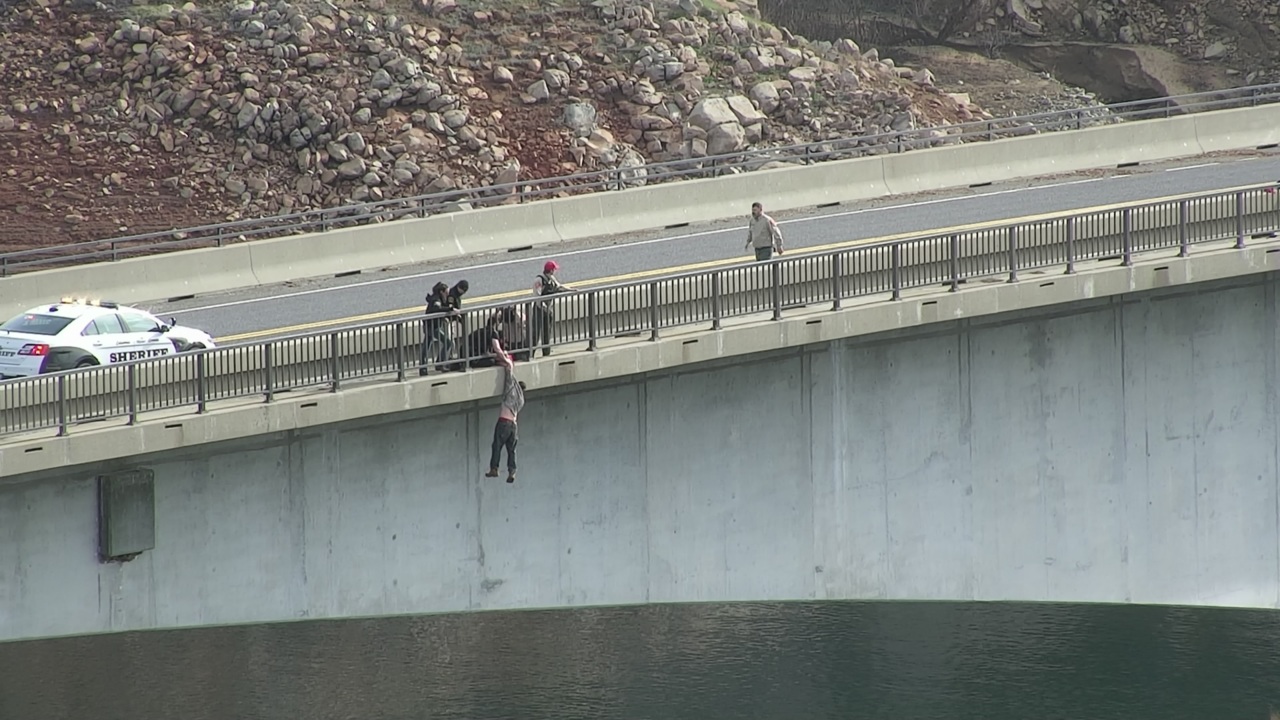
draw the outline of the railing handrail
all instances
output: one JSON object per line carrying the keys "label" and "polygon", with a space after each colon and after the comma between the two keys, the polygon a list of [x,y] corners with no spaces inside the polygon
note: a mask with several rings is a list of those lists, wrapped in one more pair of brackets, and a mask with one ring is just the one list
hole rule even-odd
{"label": "railing handrail", "polygon": [[1122,121],[1129,115],[1188,113],[1200,108],[1245,102],[1255,105],[1280,101],[1280,82],[1165,97],[971,121],[947,126],[921,128],[764,148],[756,148],[719,155],[657,162],[633,167],[598,170],[396,198],[180,228],[0,253],[0,278],[24,268],[54,265],[109,256],[115,260],[122,249],[128,253],[173,251],[194,243],[213,240],[219,245],[230,238],[302,231],[342,223],[362,224],[383,219],[386,214],[423,216],[462,203],[500,201],[527,202],[562,191],[622,188],[639,181],[650,183],[667,179],[712,176],[786,158],[814,162],[845,153],[891,147],[897,152],[909,151],[914,143],[935,140],[934,131],[945,130],[951,138],[963,139],[976,135],[991,141],[1013,129],[1068,120],[1077,122]]}
{"label": "railing handrail", "polygon": [[[1131,266],[1133,253],[1159,249],[1178,249],[1182,258],[1195,243],[1233,237],[1236,249],[1246,247],[1246,239],[1260,232],[1274,238],[1280,229],[1280,183],[1265,183],[1165,200],[1146,200],[1106,209],[1010,222],[957,232],[930,233],[772,259],[604,285],[551,296],[530,296],[466,307],[459,313],[434,313],[238,343],[188,353],[72,370],[0,382],[0,399],[6,400],[6,411],[38,418],[34,421],[7,418],[0,426],[0,435],[56,426],[65,435],[68,427],[92,417],[128,417],[132,423],[142,411],[193,406],[202,414],[208,401],[265,394],[268,403],[281,391],[327,385],[336,393],[343,381],[396,373],[404,381],[408,369],[425,369],[440,362],[424,354],[430,339],[417,332],[419,323],[461,316],[465,329],[482,330],[501,310],[513,309],[520,353],[584,342],[596,351],[598,339],[649,332],[656,341],[662,329],[710,322],[714,331],[722,319],[772,311],[776,321],[790,305],[782,297],[789,288],[801,298],[800,305],[828,301],[838,310],[844,298],[883,294],[900,301],[902,290],[941,284],[956,292],[967,279],[1008,274],[1010,283],[1018,279],[1018,272],[1065,264],[1068,275],[1079,261],[1114,259]],[[521,312],[549,300],[580,312],[566,319],[566,335],[543,342],[532,336],[535,316]],[[137,378],[145,370],[162,383],[145,385],[146,392],[169,383],[196,383],[197,390],[171,390],[172,398],[139,402]],[[67,384],[77,378],[90,387],[94,415],[68,409]],[[466,366],[492,355],[488,348],[471,349],[464,334],[461,353],[448,361]],[[757,285],[737,283],[730,291],[743,297],[726,306],[725,279],[754,277]],[[1058,226],[1066,239],[1045,235],[1037,246],[1036,230]],[[1209,223],[1208,232],[1192,238],[1188,231],[1196,223]],[[212,377],[205,374],[210,357],[224,360]],[[1163,211],[1173,213],[1149,226],[1141,221]],[[1101,233],[1077,240],[1076,229],[1083,227]],[[660,293],[681,292],[681,299],[663,303]],[[319,364],[328,369],[318,374],[316,370],[289,370]],[[423,352],[418,361],[407,360],[407,350]],[[117,386],[127,377],[127,403]],[[961,255],[960,237],[973,246]],[[393,351],[399,359],[393,367],[385,357]],[[174,368],[195,377],[176,379]],[[687,282],[706,281],[709,292]],[[1155,233],[1156,240],[1144,240],[1140,233]],[[647,287],[649,293],[626,294]],[[825,268],[830,277],[815,276]],[[962,264],[977,259],[973,268]],[[1088,250],[1089,241],[1101,246]]]}

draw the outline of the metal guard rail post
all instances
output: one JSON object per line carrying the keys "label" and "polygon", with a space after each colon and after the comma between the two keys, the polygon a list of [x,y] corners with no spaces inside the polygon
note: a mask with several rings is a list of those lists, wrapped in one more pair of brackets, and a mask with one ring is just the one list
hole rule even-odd
{"label": "metal guard rail post", "polygon": [[[123,416],[132,425],[143,411],[190,407],[194,413],[206,413],[212,401],[259,396],[268,404],[289,391],[326,388],[335,393],[346,380],[391,376],[405,382],[408,368],[438,369],[436,359],[416,363],[429,321],[457,322],[461,329],[459,353],[444,362],[462,370],[493,364],[487,329],[509,336],[510,349],[522,360],[532,358],[537,349],[573,345],[595,352],[603,340],[646,335],[655,341],[666,328],[697,326],[718,330],[726,319],[755,315],[779,320],[786,309],[826,304],[834,311],[848,298],[887,295],[896,302],[905,290],[934,286],[954,292],[969,278],[1004,276],[1016,283],[1019,272],[1059,266],[1072,273],[1082,261],[1132,263],[1132,253],[1167,249],[1185,257],[1190,245],[1222,240],[1242,249],[1248,237],[1275,237],[1280,227],[1280,195],[1272,184],[1242,190],[1216,193],[942,235],[928,235],[703,271],[599,287],[551,297],[485,305],[454,315],[433,315],[345,328],[0,382],[0,435],[52,428],[62,437],[79,423]],[[556,320],[553,337],[536,336],[542,304],[548,303]],[[1047,227],[1057,228],[1061,237],[1046,238]],[[1152,217],[1168,218],[1163,226],[1148,223]]]}
{"label": "metal guard rail post", "polygon": [[[875,135],[844,138],[787,146],[755,149],[730,154],[652,163],[634,168],[602,170],[328,208],[62,245],[0,253],[0,278],[19,272],[80,262],[115,261],[136,255],[180,250],[212,244],[219,247],[237,237],[250,239],[394,220],[405,217],[426,217],[435,212],[447,212],[464,203],[486,204],[507,201],[513,197],[523,203],[567,192],[625,189],[630,183],[651,183],[721,175],[730,170],[753,170],[769,162],[792,160],[806,164],[844,157],[858,157],[880,148],[900,152],[938,142],[931,133],[938,128],[922,128]],[[1097,124],[1169,116],[1175,112],[1186,113],[1280,102],[1279,83],[985,120],[976,120],[947,127],[947,142],[988,141],[1035,132],[1080,130],[1088,119]]]}

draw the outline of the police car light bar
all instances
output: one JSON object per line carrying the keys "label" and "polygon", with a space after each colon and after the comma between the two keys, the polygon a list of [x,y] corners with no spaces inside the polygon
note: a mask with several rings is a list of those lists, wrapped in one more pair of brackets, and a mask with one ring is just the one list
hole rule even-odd
{"label": "police car light bar", "polygon": [[114,309],[118,308],[118,304],[114,302],[102,301],[95,299],[78,298],[67,296],[60,299],[60,304],[79,305],[86,305]]}

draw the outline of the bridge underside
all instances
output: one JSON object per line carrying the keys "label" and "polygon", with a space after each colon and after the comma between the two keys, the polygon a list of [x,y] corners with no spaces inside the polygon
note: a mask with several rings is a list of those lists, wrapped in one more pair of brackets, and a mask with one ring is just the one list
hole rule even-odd
{"label": "bridge underside", "polygon": [[385,416],[378,421],[268,437],[135,461],[153,472],[154,534],[137,512],[116,519],[114,541],[146,548],[127,562],[100,562],[100,474],[126,466],[72,468],[0,486],[0,639],[143,628],[357,615],[639,602],[811,598],[1042,600],[1280,607],[1280,528],[1277,507],[1277,280],[1272,274],[1223,283],[939,325],[889,336],[859,338],[607,384],[531,394],[521,418],[518,483],[483,479],[496,409],[489,405]]}

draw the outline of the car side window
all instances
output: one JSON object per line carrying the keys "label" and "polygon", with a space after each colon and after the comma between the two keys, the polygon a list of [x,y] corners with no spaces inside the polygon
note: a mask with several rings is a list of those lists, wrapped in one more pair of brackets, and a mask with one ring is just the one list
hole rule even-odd
{"label": "car side window", "polygon": [[97,329],[93,332],[106,335],[113,334],[119,334],[125,332],[117,315],[116,314],[98,316],[89,327]]}
{"label": "car side window", "polygon": [[118,316],[123,323],[126,332],[133,333],[143,333],[155,331],[157,323],[153,320],[143,315],[135,313],[120,313]]}

